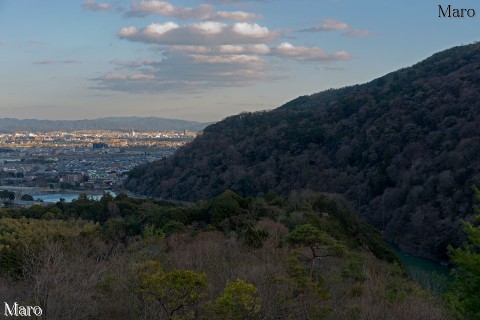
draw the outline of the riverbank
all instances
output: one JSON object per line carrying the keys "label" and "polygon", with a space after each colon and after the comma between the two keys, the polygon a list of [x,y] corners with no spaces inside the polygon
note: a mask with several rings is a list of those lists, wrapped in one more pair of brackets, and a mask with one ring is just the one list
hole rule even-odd
{"label": "riverbank", "polygon": [[100,200],[105,192],[109,192],[113,197],[117,194],[109,190],[99,191],[91,191],[93,190],[79,192],[79,190],[62,190],[62,193],[44,194],[32,194],[32,196],[35,200],[39,199],[44,202],[49,203],[55,203],[60,201],[71,202],[76,199],[82,194],[86,194],[90,199],[95,200]]}

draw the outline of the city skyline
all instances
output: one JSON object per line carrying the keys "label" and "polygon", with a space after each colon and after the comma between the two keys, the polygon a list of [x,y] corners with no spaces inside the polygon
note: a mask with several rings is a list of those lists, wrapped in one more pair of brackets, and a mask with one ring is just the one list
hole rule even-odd
{"label": "city skyline", "polygon": [[51,119],[90,119],[109,116],[152,116],[201,121],[216,121],[233,114],[274,108],[298,96],[369,81],[400,68],[409,66],[441,50],[478,40],[478,18],[438,18],[438,5],[478,9],[475,2],[457,0],[450,3],[440,3],[433,1],[395,1],[311,0],[291,1],[281,0],[259,1],[226,0],[140,1],[104,0],[34,2],[25,0],[15,1],[0,1],[0,86],[0,117]]}

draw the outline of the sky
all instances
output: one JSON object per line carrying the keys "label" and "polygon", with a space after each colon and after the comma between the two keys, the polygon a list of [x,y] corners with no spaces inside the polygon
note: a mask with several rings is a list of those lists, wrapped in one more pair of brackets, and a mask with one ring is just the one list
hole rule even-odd
{"label": "sky", "polygon": [[385,74],[416,63],[441,50],[479,40],[479,18],[438,18],[439,6],[457,8],[472,8],[480,16],[480,1],[464,0],[295,0],[171,0],[167,1],[149,0],[0,0],[0,118],[41,119],[89,119],[112,116],[152,116],[210,122],[243,112],[271,109],[299,96],[370,81]]}

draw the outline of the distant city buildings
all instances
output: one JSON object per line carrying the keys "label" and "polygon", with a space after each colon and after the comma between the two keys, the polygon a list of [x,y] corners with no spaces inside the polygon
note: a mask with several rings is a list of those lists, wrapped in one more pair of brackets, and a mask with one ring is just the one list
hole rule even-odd
{"label": "distant city buildings", "polygon": [[133,130],[128,132],[101,130],[80,130],[76,131],[58,131],[45,133],[27,132],[22,132],[10,134],[0,134],[0,190],[10,190],[20,195],[36,190],[57,192],[64,189],[87,190],[99,190],[110,189],[121,186],[126,173],[136,166],[172,155],[175,150],[193,139],[198,134],[185,130],[181,133],[175,132],[137,132]]}
{"label": "distant city buildings", "polygon": [[170,131],[137,132],[133,130],[130,132],[103,130],[77,130],[75,131],[57,131],[45,133],[17,132],[19,133],[0,133],[0,153],[5,149],[21,147],[91,147],[95,144],[105,144],[109,147],[131,147],[135,146],[167,148],[168,147],[178,147],[189,141],[198,134],[184,129],[182,133]]}

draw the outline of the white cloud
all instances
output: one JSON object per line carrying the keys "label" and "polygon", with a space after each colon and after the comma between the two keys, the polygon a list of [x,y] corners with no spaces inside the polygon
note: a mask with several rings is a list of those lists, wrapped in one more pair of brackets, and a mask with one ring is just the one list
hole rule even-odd
{"label": "white cloud", "polygon": [[236,45],[222,45],[218,47],[218,51],[224,54],[239,54],[244,52],[245,51],[245,47],[244,46]]}
{"label": "white cloud", "polygon": [[169,46],[165,49],[171,52],[180,52],[194,54],[222,54],[226,55],[231,54],[249,54],[266,55],[270,53],[270,48],[265,44],[255,44],[251,45],[228,45],[208,46],[196,45],[198,46],[190,45],[179,45]]}
{"label": "white cloud", "polygon": [[327,53],[323,49],[314,47],[310,48],[301,46],[295,46],[287,42],[283,42],[272,49],[272,54],[279,57],[301,61],[309,61],[326,62],[330,62],[338,60],[348,60],[352,58],[347,52],[343,51],[339,51],[335,53],[331,54]]}
{"label": "white cloud", "polygon": [[364,37],[371,36],[373,33],[367,30],[359,29],[348,29],[345,34],[349,37]]}
{"label": "white cloud", "polygon": [[339,31],[346,30],[350,27],[345,23],[341,21],[334,19],[325,19],[324,21],[323,19],[323,24],[306,29],[299,30],[299,32],[316,32],[335,31]]}
{"label": "white cloud", "polygon": [[199,32],[207,34],[219,34],[228,26],[225,24],[213,21],[205,21],[207,22],[195,23],[190,25],[190,26],[199,30]]}
{"label": "white cloud", "polygon": [[198,45],[199,46],[189,45],[173,45],[175,46],[170,46],[169,45],[168,50],[172,52],[179,52],[197,54],[205,54],[210,53],[213,51],[210,47]]}
{"label": "white cloud", "polygon": [[217,47],[216,50],[218,53],[225,54],[255,54],[264,55],[269,54],[271,50],[270,49],[266,44],[256,44],[252,45],[222,45]]}
{"label": "white cloud", "polygon": [[316,32],[339,31],[344,31],[344,34],[349,37],[366,37],[372,35],[372,32],[362,29],[356,29],[352,28],[346,23],[339,20],[333,19],[324,19],[322,25],[315,26],[310,28],[298,30],[298,32]]}
{"label": "white cloud", "polygon": [[149,34],[156,35],[162,35],[172,30],[176,29],[180,27],[179,25],[173,22],[167,22],[162,24],[156,23],[151,24],[146,28],[145,32]]}
{"label": "white cloud", "polygon": [[254,20],[263,19],[263,16],[258,14],[251,13],[242,11],[220,11],[214,13],[208,17],[208,19],[213,20],[227,20],[239,22],[246,22]]}
{"label": "white cloud", "polygon": [[260,54],[269,54],[271,51],[269,47],[267,45],[263,44],[256,44],[247,47],[247,52],[250,52]]}
{"label": "white cloud", "polygon": [[348,52],[344,51],[337,51],[336,53],[331,56],[335,59],[333,60],[350,60],[352,58],[350,54]]}
{"label": "white cloud", "polygon": [[275,40],[280,34],[276,31],[271,31],[257,24],[243,23],[236,23],[231,25],[210,21],[204,21],[206,22],[196,23],[180,26],[172,22],[168,22],[161,24],[154,23],[140,30],[135,27],[130,27],[122,28],[117,34],[120,38],[138,42],[166,45],[213,45],[236,44],[256,44],[268,42]]}
{"label": "white cloud", "polygon": [[210,5],[204,4],[194,8],[187,7],[175,6],[168,2],[155,0],[144,0],[139,2],[132,2],[130,10],[125,13],[125,17],[145,17],[151,15],[160,15],[168,17],[174,17],[180,19],[195,19],[212,20],[216,21],[221,20],[226,20],[238,22],[246,22],[263,18],[262,15],[241,11],[223,11],[215,12],[213,7]]}
{"label": "white cloud", "polygon": [[85,1],[82,6],[85,10],[98,11],[107,11],[111,10],[111,6],[109,4],[105,3],[96,3],[96,1],[94,0],[85,0]]}
{"label": "white cloud", "polygon": [[195,8],[175,6],[167,2],[154,0],[150,0],[148,1],[132,2],[130,10],[124,14],[128,17],[144,17],[155,14],[160,15],[179,18],[180,19],[203,19],[208,17],[213,11],[213,7],[209,5],[204,4],[199,6]]}
{"label": "white cloud", "polygon": [[123,38],[127,38],[130,37],[135,36],[138,32],[137,28],[135,26],[131,26],[129,27],[125,27],[119,30],[118,35],[119,36]]}
{"label": "white cloud", "polygon": [[233,31],[239,34],[252,37],[263,37],[268,36],[270,32],[267,27],[263,27],[255,23],[254,24],[246,23],[235,23],[233,26]]}

